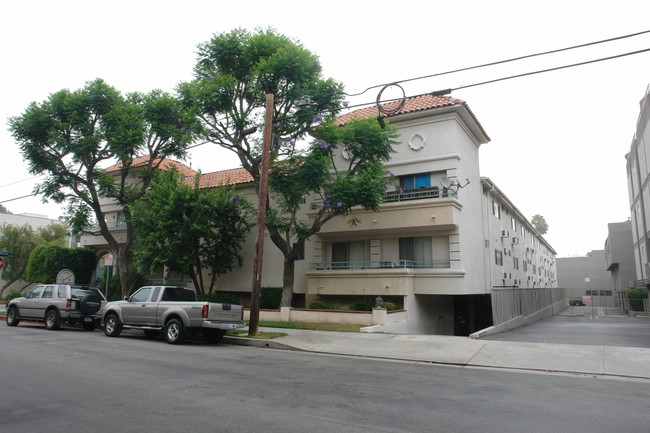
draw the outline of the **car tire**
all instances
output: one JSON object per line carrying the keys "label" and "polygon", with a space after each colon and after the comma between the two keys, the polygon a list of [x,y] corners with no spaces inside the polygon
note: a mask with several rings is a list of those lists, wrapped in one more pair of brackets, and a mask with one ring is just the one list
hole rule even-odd
{"label": "car tire", "polygon": [[46,329],[51,330],[58,330],[61,326],[61,321],[59,311],[54,308],[49,309],[51,310],[47,310],[44,318],[44,322]]}
{"label": "car tire", "polygon": [[184,340],[184,327],[181,319],[173,318],[168,321],[165,326],[165,337],[166,341],[170,344],[181,344]]}
{"label": "car tire", "polygon": [[18,312],[17,307],[13,306],[8,309],[6,318],[6,322],[8,326],[16,326],[20,323],[20,319],[18,317]]}
{"label": "car tire", "polygon": [[80,299],[79,304],[79,310],[82,314],[86,315],[90,315],[94,314],[101,309],[102,298],[98,295],[92,294],[84,297]]}
{"label": "car tire", "polygon": [[219,330],[205,330],[203,333],[203,337],[206,342],[210,344],[214,344],[221,343],[223,340],[225,333],[225,331]]}
{"label": "car tire", "polygon": [[122,329],[122,325],[117,315],[112,313],[105,318],[104,325],[104,331],[106,336],[111,337],[118,337],[120,334]]}
{"label": "car tire", "polygon": [[159,331],[155,330],[146,329],[144,332],[145,337],[149,339],[153,339],[157,338],[160,333]]}
{"label": "car tire", "polygon": [[82,321],[82,326],[85,331],[94,331],[96,327],[96,324],[94,320],[90,322]]}

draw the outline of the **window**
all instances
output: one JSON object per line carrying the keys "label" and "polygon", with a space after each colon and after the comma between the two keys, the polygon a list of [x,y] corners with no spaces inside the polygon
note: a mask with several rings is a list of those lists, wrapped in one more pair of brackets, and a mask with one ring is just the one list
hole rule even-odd
{"label": "window", "polygon": [[499,204],[495,201],[493,199],[492,203],[493,211],[493,215],[500,219],[500,208]]}
{"label": "window", "polygon": [[501,266],[503,265],[503,255],[502,251],[497,249],[496,251],[495,249],[495,264]]}
{"label": "window", "polygon": [[408,175],[404,176],[400,176],[400,186],[405,190],[409,190],[418,189],[424,187],[431,187],[431,177],[430,173],[421,173],[423,174]]}
{"label": "window", "polygon": [[135,294],[131,296],[130,301],[133,302],[146,302],[149,296],[150,291],[151,293],[151,288],[143,288],[139,290],[135,293]]}
{"label": "window", "polygon": [[43,298],[52,298],[53,296],[53,292],[54,286],[47,286],[44,291],[42,297]]}
{"label": "window", "polygon": [[38,286],[31,291],[30,291],[26,297],[29,298],[39,298],[45,287],[46,286]]}
{"label": "window", "polygon": [[294,252],[295,258],[295,260],[304,260],[305,256],[304,242],[300,243],[293,243],[292,248]]}
{"label": "window", "polygon": [[517,226],[516,221],[514,218],[511,218],[511,228],[514,232],[515,231],[517,230]]}
{"label": "window", "polygon": [[528,264],[526,260],[525,260],[521,263],[523,264],[522,268],[525,273],[528,269],[527,270]]}
{"label": "window", "polygon": [[515,270],[518,270],[519,268],[519,259],[516,257],[514,257],[513,260],[513,265]]}
{"label": "window", "polygon": [[432,264],[432,237],[408,237],[408,238],[399,238],[399,257],[400,261],[405,261],[404,265],[416,267],[430,267]]}
{"label": "window", "polygon": [[365,241],[356,241],[354,242],[348,242],[332,243],[332,256],[333,268],[344,269],[348,269],[351,262],[360,262],[365,260]]}
{"label": "window", "polygon": [[59,285],[58,288],[58,295],[57,293],[58,298],[66,298],[66,286],[64,285]]}

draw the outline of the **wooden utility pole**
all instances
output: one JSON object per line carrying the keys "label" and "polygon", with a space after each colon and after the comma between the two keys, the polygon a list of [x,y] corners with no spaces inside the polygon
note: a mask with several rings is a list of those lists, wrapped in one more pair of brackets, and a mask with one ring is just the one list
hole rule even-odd
{"label": "wooden utility pole", "polygon": [[252,289],[251,294],[249,336],[256,336],[258,333],[262,275],[263,264],[264,242],[266,219],[266,212],[268,196],[268,177],[270,153],[270,149],[272,134],[272,122],[274,102],[274,94],[266,94],[266,109],[261,168],[258,193],[258,217],[257,224],[258,232]]}

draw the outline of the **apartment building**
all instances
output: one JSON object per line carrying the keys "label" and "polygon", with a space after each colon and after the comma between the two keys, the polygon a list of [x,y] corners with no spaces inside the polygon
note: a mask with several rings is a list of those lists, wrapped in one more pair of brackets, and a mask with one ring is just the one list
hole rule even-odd
{"label": "apartment building", "polygon": [[640,113],[637,121],[636,130],[631,145],[630,153],[626,154],[628,187],[632,226],[632,235],[636,273],[636,287],[650,287],[650,266],[648,258],[648,249],[650,245],[650,86],[647,87],[644,97],[640,100]]}
{"label": "apartment building", "polygon": [[[355,207],[348,216],[331,219],[306,244],[303,258],[295,263],[294,306],[307,306],[314,299],[345,305],[360,299],[373,300],[378,298],[396,303],[406,311],[406,319],[386,330],[394,332],[465,335],[492,325],[492,290],[496,288],[527,288],[556,287],[555,252],[507,197],[490,179],[479,175],[479,147],[489,141],[489,137],[465,101],[443,96],[424,95],[407,99],[401,109],[386,118],[399,129],[399,143],[386,167],[394,176],[396,187],[388,193],[378,213]],[[216,289],[238,294],[245,303],[252,281],[256,235],[252,232],[242,249],[244,259],[241,267],[219,278]],[[201,188],[211,188],[225,182],[236,185],[236,190],[255,204],[256,200],[250,176],[241,168],[202,175]],[[283,256],[267,238],[262,286],[282,286]],[[347,114],[339,119],[341,125],[356,117],[379,117],[378,107],[370,107]],[[315,216],[316,208],[311,197],[306,197],[301,217],[308,218]],[[88,239],[86,245],[102,250],[101,239]],[[347,157],[345,152],[335,155],[340,167]],[[111,218],[119,221],[119,209],[115,209]],[[350,217],[358,222],[353,225],[349,224]]]}

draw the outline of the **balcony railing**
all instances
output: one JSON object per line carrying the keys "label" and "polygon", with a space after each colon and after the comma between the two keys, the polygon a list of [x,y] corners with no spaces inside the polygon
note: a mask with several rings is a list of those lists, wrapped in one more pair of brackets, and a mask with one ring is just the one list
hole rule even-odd
{"label": "balcony railing", "polygon": [[[409,190],[398,192],[387,192],[384,196],[384,201],[385,203],[434,198],[447,197],[457,197],[456,191],[448,189],[441,189],[434,187],[424,187],[416,190]],[[323,206],[323,202],[312,202],[310,205],[311,209],[317,209]]]}
{"label": "balcony railing", "polygon": [[[124,221],[119,220],[117,221],[107,221],[106,224],[109,229],[116,228],[122,228],[127,227],[127,223]],[[94,224],[89,230],[86,230],[91,233],[95,232],[99,232],[100,228],[98,224]]]}
{"label": "balcony railing", "polygon": [[332,270],[377,269],[392,269],[396,268],[419,269],[450,268],[450,261],[446,260],[425,261],[403,260],[382,260],[380,261],[356,261],[334,262],[316,262],[310,263],[310,270]]}

